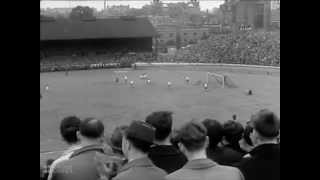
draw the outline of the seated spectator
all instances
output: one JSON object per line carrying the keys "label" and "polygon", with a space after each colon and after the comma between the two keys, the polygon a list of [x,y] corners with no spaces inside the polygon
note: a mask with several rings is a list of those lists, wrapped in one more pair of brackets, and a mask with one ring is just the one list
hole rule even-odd
{"label": "seated spectator", "polygon": [[235,165],[240,168],[246,180],[280,180],[280,144],[278,144],[277,139],[280,129],[280,120],[274,113],[269,110],[264,109],[259,111],[253,116],[251,118],[253,130],[250,136],[251,137],[254,148],[250,153],[251,158],[245,158],[239,163]]}
{"label": "seated spectator", "polygon": [[181,150],[186,156],[188,160],[187,164],[182,168],[166,176],[166,180],[199,180],[216,179],[223,180],[243,180],[243,176],[239,170],[233,167],[226,166],[222,166],[207,158],[206,149],[209,143],[209,139],[207,136],[207,131],[205,127],[200,123],[193,121],[186,124],[181,128],[179,136],[180,141],[179,146]]}
{"label": "seated spectator", "polygon": [[[52,174],[52,179],[55,180],[97,180],[102,177],[102,175],[107,177],[109,172],[108,171],[104,172],[100,172],[95,157],[98,155],[102,155],[104,151],[103,147],[101,144],[101,139],[104,133],[104,126],[102,122],[94,118],[87,118],[81,122],[78,135],[79,135],[80,143],[81,148],[76,150],[70,155],[69,159],[61,162],[57,164]],[[100,174],[104,173],[106,174]]]}
{"label": "seated spectator", "polygon": [[121,168],[120,173],[113,180],[164,180],[164,178],[167,174],[165,171],[155,166],[149,158],[147,154],[150,149],[150,147],[153,143],[155,134],[155,129],[147,123],[140,121],[133,121],[127,130],[123,137],[122,144],[122,148],[123,152],[128,159],[128,163]]}
{"label": "seated spectator", "polygon": [[156,166],[164,170],[168,173],[173,172],[183,167],[187,161],[186,157],[176,147],[172,145],[171,140],[172,122],[172,112],[164,111],[158,111],[151,114],[146,118],[146,122],[153,126],[155,129],[155,137],[154,144],[151,148],[149,152],[149,157]]}
{"label": "seated spectator", "polygon": [[63,119],[60,124],[60,133],[63,139],[69,146],[69,148],[65,151],[64,151],[62,155],[53,162],[51,166],[49,171],[48,180],[51,180],[52,174],[53,171],[57,164],[65,160],[68,160],[72,153],[76,150],[82,147],[80,146],[80,142],[77,136],[77,132],[79,131],[80,125],[81,120],[78,117],[74,116],[68,116]]}
{"label": "seated spectator", "polygon": [[221,123],[219,121],[211,119],[205,119],[202,123],[206,128],[207,130],[207,134],[209,138],[209,144],[207,148],[207,154],[208,158],[220,164],[221,162],[220,157],[223,152],[222,149],[217,145],[221,142],[223,135],[223,127]]}
{"label": "seated spectator", "polygon": [[244,130],[243,126],[238,122],[231,120],[229,120],[223,124],[223,137],[221,142],[221,146],[222,152],[219,156],[219,163],[223,165],[231,165],[235,163],[239,162],[246,153],[246,152],[241,149],[239,143],[242,137]]}

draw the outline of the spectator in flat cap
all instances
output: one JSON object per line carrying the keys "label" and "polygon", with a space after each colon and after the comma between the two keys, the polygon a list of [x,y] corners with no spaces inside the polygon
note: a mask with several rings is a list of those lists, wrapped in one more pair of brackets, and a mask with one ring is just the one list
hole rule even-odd
{"label": "spectator in flat cap", "polygon": [[276,141],[280,131],[280,120],[275,113],[266,109],[261,110],[251,117],[251,123],[253,127],[253,131],[250,135],[254,148],[250,153],[251,158],[245,158],[239,163],[235,165],[240,168],[240,169],[244,175],[246,180],[280,180],[280,144]]}
{"label": "spectator in flat cap", "polygon": [[193,121],[191,121],[183,126],[180,130],[179,135],[179,146],[181,150],[186,156],[188,160],[187,164],[182,168],[166,176],[166,180],[204,180],[209,179],[232,180],[243,180],[243,177],[240,171],[236,168],[228,166],[224,166],[220,165],[213,161],[207,158],[206,149],[209,143],[209,138],[207,135],[207,131],[203,124]]}
{"label": "spectator in flat cap", "polygon": [[165,171],[155,166],[152,162],[148,157],[148,152],[150,148],[153,143],[155,134],[155,129],[150,125],[144,122],[140,121],[133,121],[128,128],[125,133],[122,140],[122,150],[124,154],[128,159],[128,163],[124,165],[121,169],[119,173],[113,180],[164,180],[164,178],[167,174]]}
{"label": "spectator in flat cap", "polygon": [[104,151],[103,147],[101,143],[101,139],[103,138],[104,130],[104,126],[101,121],[94,118],[87,118],[81,122],[79,128],[78,136],[80,140],[80,146],[82,147],[76,150],[70,155],[69,159],[57,164],[52,176],[52,180],[98,180],[103,176],[107,176],[109,172],[100,172],[96,160],[96,155],[103,155]]}
{"label": "spectator in flat cap", "polygon": [[122,147],[122,142],[123,136],[128,128],[128,126],[127,125],[123,125],[115,128],[111,136],[108,140],[108,143],[109,145],[112,149],[113,153],[123,156]]}
{"label": "spectator in flat cap", "polygon": [[48,180],[51,180],[53,171],[57,164],[65,160],[68,160],[72,153],[76,150],[80,148],[81,148],[79,139],[77,136],[77,134],[79,130],[81,121],[78,117],[74,116],[68,116],[63,119],[62,120],[60,124],[60,133],[62,137],[62,138],[69,146],[69,148],[65,151],[62,154],[62,155],[53,162],[50,167],[48,178]]}
{"label": "spectator in flat cap", "polygon": [[154,144],[151,148],[148,155],[149,157],[156,166],[164,170],[168,173],[173,172],[183,167],[187,161],[185,156],[179,149],[172,145],[171,141],[172,123],[172,112],[166,111],[157,111],[159,112],[154,112],[147,116],[146,121],[155,128],[155,137]]}
{"label": "spectator in flat cap", "polygon": [[109,174],[108,178],[114,178],[118,173],[122,166],[126,163],[127,163],[127,160],[122,151],[122,140],[125,132],[128,128],[128,126],[127,125],[123,125],[115,128],[113,132],[110,137],[106,138],[104,142],[103,143],[105,151],[106,156],[100,156],[96,157],[101,159],[99,160],[106,163],[107,167],[105,168],[108,168]]}
{"label": "spectator in flat cap", "polygon": [[223,154],[222,148],[217,145],[221,142],[223,135],[223,127],[221,123],[219,121],[211,119],[206,119],[201,123],[206,127],[207,131],[207,134],[209,138],[209,144],[207,148],[207,154],[208,158],[220,164],[221,160],[220,159]]}
{"label": "spectator in flat cap", "polygon": [[223,125],[223,137],[221,142],[221,146],[222,152],[219,157],[219,163],[223,165],[232,165],[235,163],[239,162],[246,153],[246,152],[241,149],[239,143],[242,137],[244,130],[243,126],[238,122],[237,121],[229,120],[230,121],[226,121]]}

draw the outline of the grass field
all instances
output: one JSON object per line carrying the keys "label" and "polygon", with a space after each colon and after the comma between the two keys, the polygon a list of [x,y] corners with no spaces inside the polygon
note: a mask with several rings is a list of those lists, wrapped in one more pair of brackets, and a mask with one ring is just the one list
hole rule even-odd
{"label": "grass field", "polygon": [[[106,70],[78,71],[70,72],[69,76],[65,76],[64,72],[50,73],[40,73],[40,86],[43,97],[40,101],[40,152],[47,151],[61,150],[65,148],[65,144],[61,140],[59,133],[59,123],[62,118],[68,115],[76,115],[82,117],[95,117],[104,121],[106,132],[110,133],[116,126],[130,123],[133,120],[143,120],[147,115],[153,111],[162,110],[169,110],[174,112],[174,126],[178,127],[183,123],[192,119],[201,120],[205,118],[213,118],[222,122],[231,119],[232,115],[236,114],[240,122],[245,123],[249,118],[251,114],[262,108],[268,108],[275,111],[280,117],[280,73],[269,75],[262,73],[254,73],[245,70],[237,72],[233,70],[221,69],[218,73],[227,74],[239,88],[229,89],[217,88],[209,85],[209,89],[206,93],[200,85],[191,85],[197,81],[205,81],[207,68],[203,71],[198,69],[172,69],[160,68],[150,69],[149,68],[138,70],[128,70],[127,77],[131,80],[135,80],[135,88],[131,88],[123,83],[123,79],[119,84],[114,83],[115,70]],[[146,72],[152,81],[151,85],[147,85],[138,76]],[[188,86],[184,81],[185,76],[191,77],[191,82]],[[245,92],[249,89],[253,89],[253,96],[247,96]],[[167,84],[168,80],[172,82],[172,87],[168,89]],[[47,85],[49,86],[48,92],[43,88]]]}

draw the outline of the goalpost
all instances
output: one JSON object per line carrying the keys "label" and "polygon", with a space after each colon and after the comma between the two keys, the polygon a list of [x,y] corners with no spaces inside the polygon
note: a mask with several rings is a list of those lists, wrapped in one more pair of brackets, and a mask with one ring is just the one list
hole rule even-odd
{"label": "goalpost", "polygon": [[209,79],[210,77],[214,77],[216,81],[220,84],[221,84],[221,87],[224,88],[225,86],[225,76],[221,74],[219,74],[212,72],[207,72],[206,79],[206,83],[209,84]]}

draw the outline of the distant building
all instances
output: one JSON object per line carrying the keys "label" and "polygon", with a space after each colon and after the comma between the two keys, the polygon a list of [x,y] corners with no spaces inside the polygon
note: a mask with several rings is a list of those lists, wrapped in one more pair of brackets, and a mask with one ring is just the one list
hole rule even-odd
{"label": "distant building", "polygon": [[202,27],[197,27],[187,26],[181,27],[173,25],[168,25],[164,26],[159,26],[156,28],[158,33],[158,40],[160,44],[165,44],[163,45],[171,46],[173,41],[176,45],[178,39],[180,42],[181,46],[185,46],[189,44],[193,44],[197,42],[205,37],[208,37],[210,33],[211,26],[209,25]]}
{"label": "distant building", "polygon": [[265,29],[269,28],[271,20],[271,1],[259,0],[254,0],[256,1],[250,0],[240,0],[237,4],[237,5],[235,9],[235,15],[236,25],[238,26],[243,24],[245,25],[249,25],[253,28],[256,29],[260,29],[264,28]]}
{"label": "distant building", "polygon": [[273,27],[277,27],[280,28],[280,0],[276,1],[272,1],[271,8],[271,23]]}
{"label": "distant building", "polygon": [[240,27],[245,26],[249,26],[254,29],[262,29],[260,28],[266,29],[270,27],[271,23],[271,1],[261,0],[226,0],[224,4],[220,7],[224,13],[225,18],[224,19],[224,23],[227,24],[232,25],[234,29],[240,29]]}

